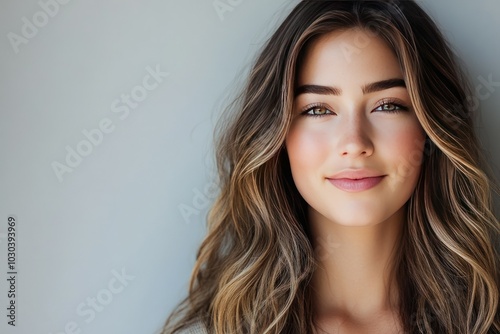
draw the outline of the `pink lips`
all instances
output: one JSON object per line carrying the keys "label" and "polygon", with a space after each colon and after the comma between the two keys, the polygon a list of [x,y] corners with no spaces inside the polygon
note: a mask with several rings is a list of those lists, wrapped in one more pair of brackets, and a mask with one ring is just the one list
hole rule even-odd
{"label": "pink lips", "polygon": [[372,188],[379,184],[385,176],[380,173],[376,171],[365,169],[360,169],[356,170],[350,169],[336,174],[333,176],[327,178],[329,182],[339,189],[349,192],[357,192],[367,190]]}

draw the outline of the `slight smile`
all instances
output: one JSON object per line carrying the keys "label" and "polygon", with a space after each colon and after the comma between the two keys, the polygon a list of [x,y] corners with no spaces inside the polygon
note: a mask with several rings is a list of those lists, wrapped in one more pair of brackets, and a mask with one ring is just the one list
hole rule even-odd
{"label": "slight smile", "polygon": [[367,190],[372,188],[379,184],[385,176],[380,176],[376,177],[370,177],[358,179],[350,179],[346,178],[336,179],[328,179],[328,181],[336,187],[342,190],[349,192],[357,192]]}
{"label": "slight smile", "polygon": [[329,182],[339,189],[348,192],[358,192],[367,190],[372,188],[379,184],[383,179],[387,175],[381,175],[375,172],[366,170],[347,170],[327,178]]}

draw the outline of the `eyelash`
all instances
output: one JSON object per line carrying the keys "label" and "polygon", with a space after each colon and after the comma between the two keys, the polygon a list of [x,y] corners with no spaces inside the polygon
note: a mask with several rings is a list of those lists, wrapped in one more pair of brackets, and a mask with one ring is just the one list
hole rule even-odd
{"label": "eyelash", "polygon": [[[326,105],[321,103],[317,103],[317,104],[310,105],[304,108],[302,115],[306,116],[307,117],[322,117],[330,115],[333,113]],[[410,109],[409,108],[395,100],[389,99],[387,100],[383,100],[374,110],[381,107],[385,105],[393,105],[397,108],[399,108],[400,109],[390,110],[378,110],[382,112],[383,112],[396,114],[402,112],[407,111]],[[317,108],[322,108],[327,110],[331,112],[332,113],[318,114],[309,114],[312,110]]]}

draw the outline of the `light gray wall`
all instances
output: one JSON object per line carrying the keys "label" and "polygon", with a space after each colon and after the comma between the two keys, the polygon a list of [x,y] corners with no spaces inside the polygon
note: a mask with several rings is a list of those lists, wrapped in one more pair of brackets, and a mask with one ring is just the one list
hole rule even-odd
{"label": "light gray wall", "polygon": [[[5,333],[153,333],[160,328],[167,315],[185,294],[197,247],[205,232],[204,219],[214,193],[210,183],[214,174],[211,142],[213,127],[219,111],[248,69],[248,64],[275,25],[298,1],[233,0],[159,1],[123,1],[29,0],[19,2],[0,0],[0,149],[1,154],[0,171],[0,332]],[[495,82],[500,81],[500,46],[498,42],[500,3],[496,0],[427,0],[421,2],[437,20],[466,63],[473,83],[479,87],[490,75]],[[500,156],[498,141],[500,86],[494,86],[488,97],[481,101],[483,123],[478,129],[499,177]],[[16,330],[7,324],[7,219],[14,215],[17,224],[16,269]],[[81,161],[69,154],[71,150],[81,151]],[[126,106],[127,95],[134,96]],[[85,136],[90,132],[93,142]]]}

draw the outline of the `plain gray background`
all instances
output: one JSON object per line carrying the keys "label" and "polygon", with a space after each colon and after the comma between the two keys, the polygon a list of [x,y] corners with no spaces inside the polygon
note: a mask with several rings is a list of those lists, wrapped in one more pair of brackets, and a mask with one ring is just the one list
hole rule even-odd
{"label": "plain gray background", "polygon": [[[267,0],[123,1],[34,0],[0,1],[0,110],[0,190],[0,332],[5,333],[123,333],[154,333],[160,328],[166,317],[185,293],[196,250],[205,232],[205,216],[214,194],[213,185],[212,131],[219,112],[241,83],[254,55],[276,25],[298,1]],[[421,4],[436,20],[466,66],[474,88],[490,77],[496,82],[500,82],[500,45],[498,41],[500,5],[499,0],[421,0]],[[500,177],[499,126],[500,87],[496,86],[481,102],[481,122],[477,127],[496,174]],[[15,329],[7,325],[6,236],[8,215],[16,215],[18,231],[17,321]],[[71,150],[83,152],[80,162],[76,157],[65,160]],[[58,177],[53,165],[68,167]],[[224,6],[226,11],[218,13],[214,5]],[[94,134],[92,144],[85,134]]]}

